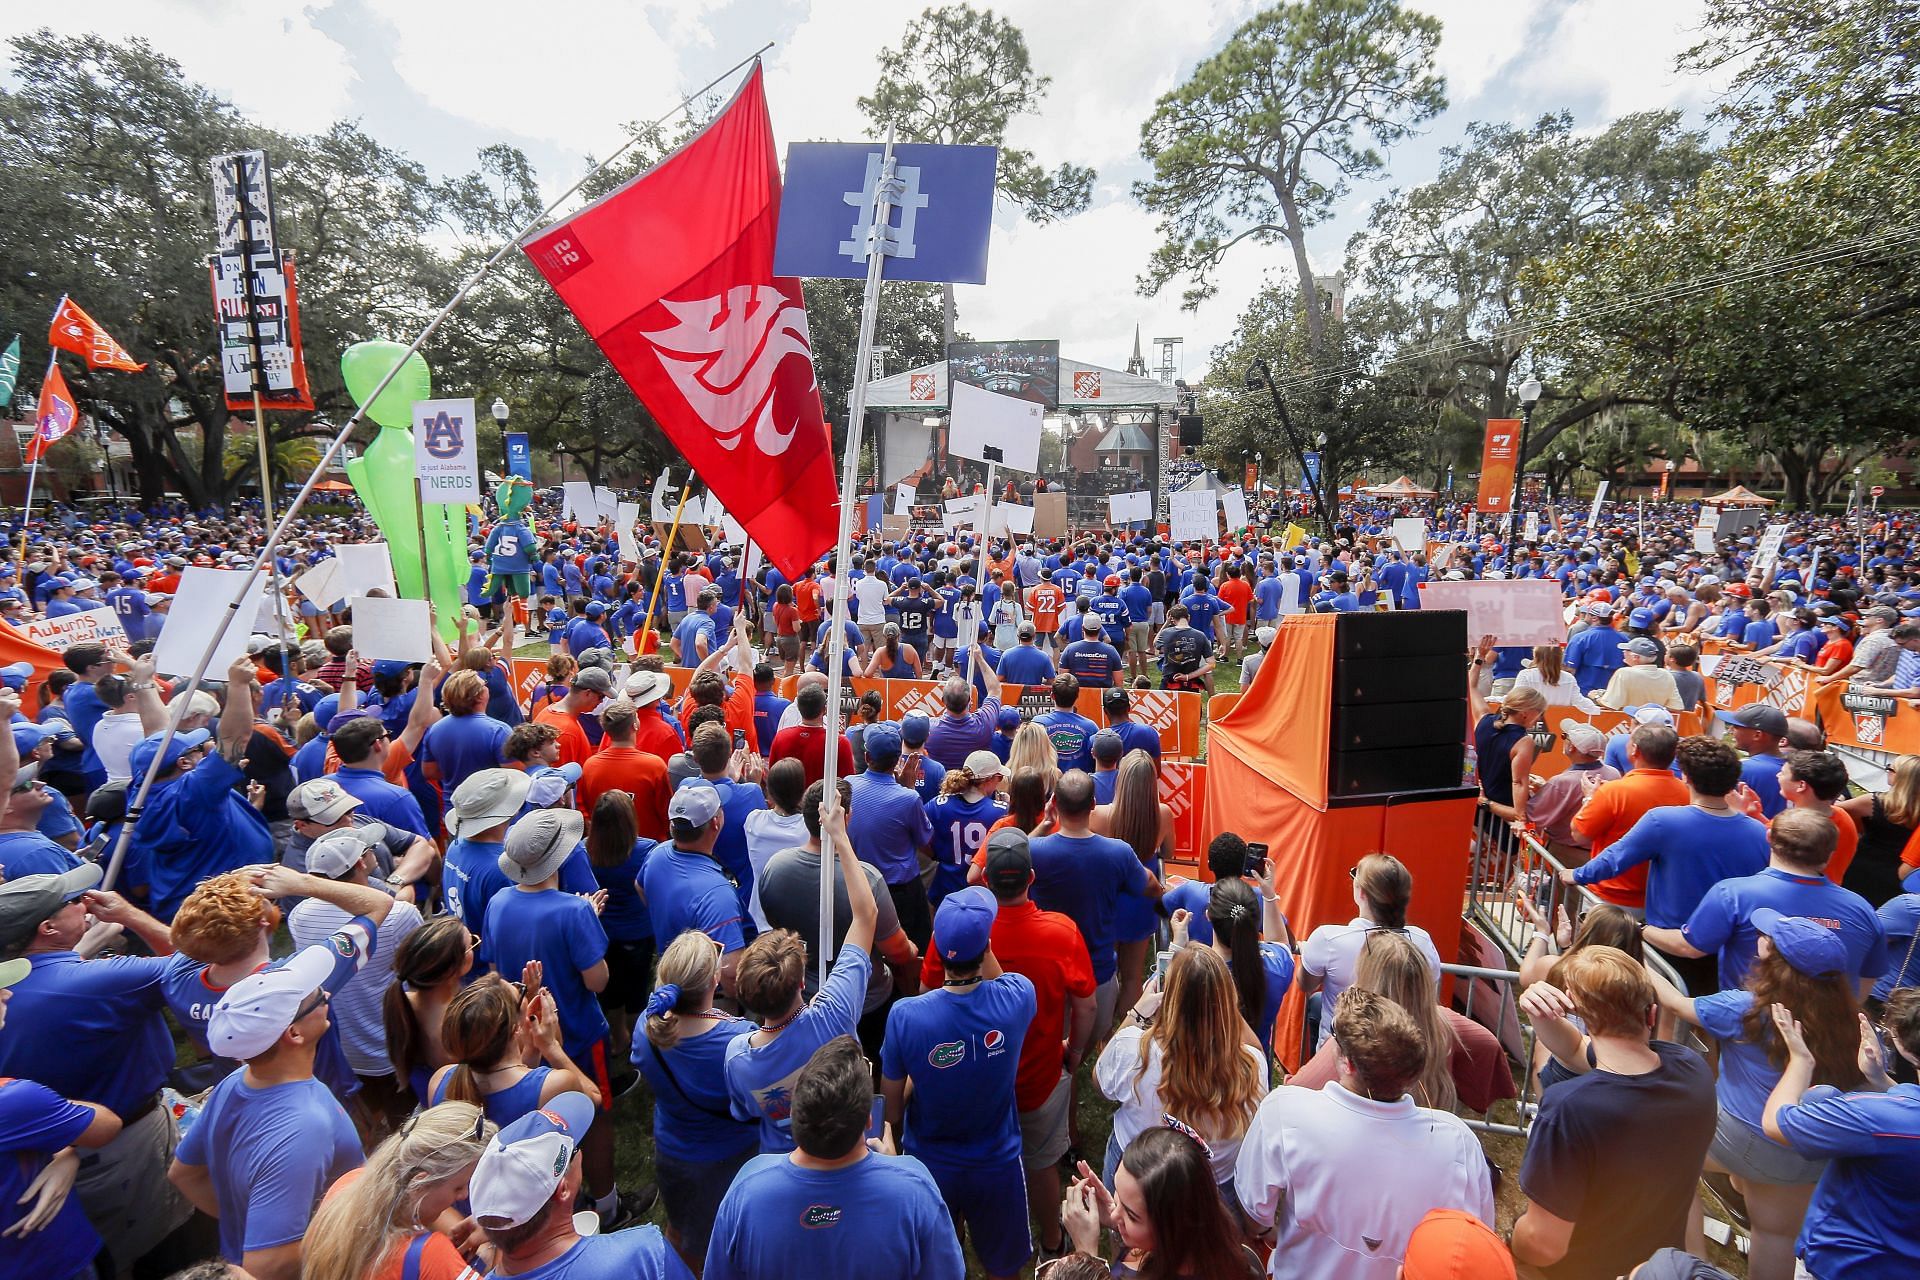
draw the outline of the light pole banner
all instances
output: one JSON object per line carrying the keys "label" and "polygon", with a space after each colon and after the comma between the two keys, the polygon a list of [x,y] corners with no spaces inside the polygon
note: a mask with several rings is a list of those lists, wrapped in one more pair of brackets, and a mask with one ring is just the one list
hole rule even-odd
{"label": "light pole banner", "polygon": [[1516,419],[1489,419],[1486,431],[1476,511],[1493,514],[1511,513],[1516,467],[1518,458],[1521,421]]}
{"label": "light pole banner", "polygon": [[507,463],[509,474],[527,480],[530,484],[533,479],[529,440],[526,433],[506,433],[504,439]]}
{"label": "light pole banner", "polygon": [[461,504],[481,502],[481,489],[474,426],[475,401],[470,398],[413,402],[413,415],[416,473],[420,481],[422,502]]}

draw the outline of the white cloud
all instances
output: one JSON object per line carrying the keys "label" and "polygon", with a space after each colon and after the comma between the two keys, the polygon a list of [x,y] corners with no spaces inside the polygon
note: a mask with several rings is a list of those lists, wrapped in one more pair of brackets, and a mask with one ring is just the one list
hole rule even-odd
{"label": "white cloud", "polygon": [[1450,102],[1457,107],[1476,99],[1506,70],[1527,43],[1532,28],[1547,0],[1514,0],[1501,4],[1491,4],[1483,0],[1414,0],[1412,7],[1441,20],[1444,29],[1436,58],[1438,69],[1446,76]]}
{"label": "white cloud", "polygon": [[1676,107],[1697,107],[1709,102],[1726,86],[1718,79],[1685,74],[1675,68],[1676,56],[1699,41],[1704,0],[1609,0],[1568,6],[1549,35],[1539,43],[1539,56],[1526,75],[1544,82],[1566,96],[1597,95],[1603,117],[1611,118],[1633,112]]}
{"label": "white cloud", "polygon": [[320,132],[346,113],[353,78],[345,49],[314,27],[306,0],[93,0],[70,8],[19,3],[0,7],[0,37],[10,37],[44,27],[65,35],[91,34],[117,41],[139,36],[180,63],[186,76],[229,99],[242,113],[271,127],[289,132]]}

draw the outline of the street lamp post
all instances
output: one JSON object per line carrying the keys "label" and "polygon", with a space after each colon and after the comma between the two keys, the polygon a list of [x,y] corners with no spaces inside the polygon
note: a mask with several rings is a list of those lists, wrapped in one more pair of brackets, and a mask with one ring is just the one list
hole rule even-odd
{"label": "street lamp post", "polygon": [[1858,545],[1858,567],[1856,571],[1860,576],[1859,580],[1864,582],[1866,563],[1865,548],[1867,532],[1862,488],[1863,478],[1863,468],[1857,465],[1853,470],[1853,494],[1852,498]]}
{"label": "street lamp post", "polygon": [[1514,488],[1508,511],[1509,525],[1505,559],[1510,572],[1516,550],[1520,524],[1518,508],[1526,462],[1532,419],[1535,407],[1543,393],[1543,386],[1536,377],[1529,377],[1520,387],[1517,394],[1523,413],[1522,429],[1515,464]]}
{"label": "street lamp post", "polygon": [[1564,451],[1557,451],[1555,455],[1555,467],[1550,486],[1550,501],[1557,505],[1560,490],[1566,478],[1564,470],[1566,458]]}
{"label": "street lamp post", "polygon": [[501,433],[503,465],[503,479],[512,475],[510,451],[506,437],[506,429],[509,417],[509,407],[503,398],[497,396],[491,406],[491,413],[497,424]]}
{"label": "street lamp post", "polygon": [[1256,390],[1263,382],[1270,394],[1278,420],[1300,467],[1302,486],[1307,489],[1312,497],[1324,536],[1331,536],[1332,528],[1320,487],[1309,474],[1305,459],[1304,448],[1295,432],[1291,419],[1272,379],[1270,370],[1264,358],[1256,358],[1248,368],[1245,375],[1245,385],[1249,391]]}

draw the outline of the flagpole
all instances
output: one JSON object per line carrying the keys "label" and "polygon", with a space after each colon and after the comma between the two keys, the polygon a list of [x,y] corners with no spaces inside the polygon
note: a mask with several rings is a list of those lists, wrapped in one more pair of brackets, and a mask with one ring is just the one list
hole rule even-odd
{"label": "flagpole", "polygon": [[[866,399],[889,223],[894,202],[895,167],[891,126],[885,141],[880,171],[874,188],[867,242],[867,272],[845,438],[834,562],[834,580],[828,658],[822,805],[837,801],[837,749],[841,718],[840,707],[845,678],[845,632],[851,552],[853,509]],[[833,936],[834,880],[837,859],[829,840],[822,840],[817,960],[820,986],[824,987],[830,969],[829,942]]]}
{"label": "flagpole", "polygon": [[[363,417],[365,405],[372,404],[441,325],[518,245],[523,237],[540,229],[563,204],[593,178],[646,136],[649,128],[638,129],[499,246],[456,291],[452,298],[431,318],[332,438],[316,465],[256,555],[238,592],[226,607],[227,617],[214,630],[185,686],[175,690],[175,699],[184,704],[200,688],[221,637],[252,591],[261,572],[330,465]],[[111,889],[123,865],[136,825],[177,730],[177,721],[170,716],[161,745],[127,807],[126,817],[100,887]],[[770,42],[728,68],[650,123],[649,127],[663,124],[721,81],[758,58],[774,45]]]}
{"label": "flagpole", "polygon": [[[967,658],[965,672],[970,687],[974,679],[974,647],[978,639],[979,621],[985,618],[985,588],[987,581],[988,550],[991,537],[991,515],[997,478],[997,462],[990,456],[987,461],[986,500],[982,516],[980,549],[976,574],[976,607],[980,612],[980,618],[973,623],[972,634],[965,637]],[[993,446],[986,447],[993,451]]]}
{"label": "flagpole", "polygon": [[[651,632],[656,605],[660,598],[671,554],[684,513],[694,473],[690,469],[687,478],[683,485],[673,520],[661,550],[659,563],[653,589],[650,594],[642,626],[635,639],[635,656],[641,656],[645,651],[645,636]],[[639,548],[636,546],[636,566]]]}
{"label": "flagpole", "polygon": [[[46,446],[39,438],[39,423],[36,414],[35,431],[29,446],[35,454],[31,460],[29,479],[21,515],[18,558],[24,564],[31,504],[41,458],[44,454]],[[48,368],[42,380],[43,395],[45,386],[57,370],[57,348],[50,349]],[[61,306],[65,307],[66,295],[62,295]]]}

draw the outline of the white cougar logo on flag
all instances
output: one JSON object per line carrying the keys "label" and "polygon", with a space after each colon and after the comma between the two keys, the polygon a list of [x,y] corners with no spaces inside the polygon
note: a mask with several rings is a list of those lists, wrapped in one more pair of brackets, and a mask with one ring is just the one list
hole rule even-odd
{"label": "white cougar logo on flag", "polygon": [[782,362],[792,355],[808,360],[809,386],[813,385],[809,337],[804,308],[772,285],[743,285],[729,288],[724,295],[694,301],[662,300],[661,304],[676,318],[673,327],[642,335],[654,343],[660,363],[688,403],[726,450],[736,449],[747,426],[753,424],[753,445],[770,457],[787,451],[799,422],[776,423],[773,410],[773,381]]}

